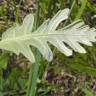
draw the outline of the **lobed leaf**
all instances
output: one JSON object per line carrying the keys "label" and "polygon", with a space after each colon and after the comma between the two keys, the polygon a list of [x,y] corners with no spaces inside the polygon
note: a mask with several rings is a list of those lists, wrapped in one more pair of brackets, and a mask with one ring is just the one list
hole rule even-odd
{"label": "lobed leaf", "polygon": [[0,42],[0,48],[3,49],[14,52],[15,53],[18,55],[21,53],[31,62],[35,62],[35,60],[33,52],[32,52],[30,47],[33,46],[37,48],[41,53],[46,60],[51,61],[53,58],[53,54],[48,44],[48,42],[55,46],[56,48],[67,56],[73,55],[72,54],[73,49],[75,52],[84,53],[86,52],[84,48],[80,45],[80,43],[83,44],[90,46],[92,46],[92,42],[94,42],[96,41],[95,36],[96,36],[95,29],[93,28],[91,29],[87,26],[82,26],[85,24],[81,21],[76,21],[69,25],[61,29],[57,29],[58,25],[63,21],[67,19],[68,19],[69,11],[70,10],[66,8],[66,9],[59,11],[51,20],[49,19],[44,22],[36,31],[32,32],[32,30],[34,22],[34,16],[31,14],[27,15],[24,20],[22,25],[17,24],[17,25],[10,28],[5,32],[4,32],[2,36],[2,40]]}

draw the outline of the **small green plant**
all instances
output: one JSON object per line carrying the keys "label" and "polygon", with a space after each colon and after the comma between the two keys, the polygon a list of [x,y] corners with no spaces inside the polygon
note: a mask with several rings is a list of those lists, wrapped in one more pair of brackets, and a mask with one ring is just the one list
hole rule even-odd
{"label": "small green plant", "polygon": [[95,28],[89,28],[89,26],[83,24],[85,23],[81,20],[77,20],[67,26],[66,26],[63,28],[57,28],[61,22],[67,19],[69,19],[68,18],[70,11],[70,10],[66,8],[67,9],[61,10],[51,19],[46,20],[38,29],[33,32],[34,22],[34,16],[31,14],[27,15],[24,20],[22,25],[18,24],[17,24],[10,28],[5,32],[2,35],[2,37],[0,43],[0,48],[6,50],[11,51],[18,55],[21,53],[27,58],[30,62],[34,63],[32,67],[32,68],[30,72],[29,81],[28,96],[33,96],[35,95],[36,83],[39,66],[38,62],[36,63],[35,64],[36,60],[34,55],[32,51],[31,52],[31,47],[33,46],[37,48],[46,60],[50,62],[53,58],[53,54],[50,47],[49,47],[48,43],[49,43],[55,46],[59,51],[63,53],[67,56],[71,56],[73,51],[81,53],[86,53],[85,49],[79,44],[89,45],[87,46],[92,46],[92,42],[94,42],[96,41],[95,36],[96,38]]}

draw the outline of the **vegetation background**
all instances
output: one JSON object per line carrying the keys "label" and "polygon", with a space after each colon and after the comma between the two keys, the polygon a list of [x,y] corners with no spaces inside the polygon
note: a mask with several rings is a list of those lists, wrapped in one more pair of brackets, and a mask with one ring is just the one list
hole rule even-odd
{"label": "vegetation background", "polygon": [[[41,55],[38,55],[37,58],[39,61],[39,69],[38,76],[36,75],[39,78],[36,80],[37,84],[36,91],[36,95],[34,96],[96,96],[96,45],[95,43],[93,47],[89,47],[83,46],[86,48],[87,52],[86,54],[82,54],[74,53],[74,55],[70,57],[67,57],[62,54],[56,49],[52,46],[52,48],[54,55],[54,60],[50,63],[49,63],[43,59]],[[68,20],[67,20],[60,25],[61,26],[65,26],[78,19],[83,19],[83,21],[91,27],[96,27],[96,0],[0,0],[0,35],[2,35],[2,31],[3,32],[10,27],[15,23],[21,23],[24,17],[29,13],[31,13],[35,15],[35,25],[34,29],[35,29],[45,20],[49,18],[52,18],[54,14],[55,14],[60,10],[66,8],[70,8],[71,12]],[[0,96],[26,96],[26,92],[28,85],[29,78],[30,62],[28,62],[21,54],[18,58],[15,54],[11,53],[10,53],[0,50]],[[36,81],[32,81],[33,85],[35,86],[34,83]]]}

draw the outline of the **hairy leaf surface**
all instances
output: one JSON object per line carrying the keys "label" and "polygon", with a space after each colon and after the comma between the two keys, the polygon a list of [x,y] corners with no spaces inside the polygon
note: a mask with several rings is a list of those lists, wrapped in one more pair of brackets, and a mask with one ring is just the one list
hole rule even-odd
{"label": "hairy leaf surface", "polygon": [[35,62],[35,60],[32,50],[31,52],[31,47],[33,46],[37,48],[41,53],[46,60],[51,61],[53,58],[53,54],[48,44],[48,42],[55,46],[56,48],[67,56],[73,55],[72,54],[72,50],[76,51],[74,52],[84,53],[86,52],[84,48],[80,45],[80,43],[83,44],[90,46],[92,46],[92,43],[90,42],[94,42],[96,41],[95,37],[96,35],[95,30],[94,28],[90,29],[88,26],[82,26],[85,24],[81,21],[76,21],[69,25],[63,28],[59,29],[57,29],[58,25],[63,21],[67,19],[68,19],[69,9],[66,9],[59,11],[51,20],[49,19],[44,22],[36,31],[32,32],[33,25],[34,21],[34,16],[31,14],[27,15],[24,20],[22,25],[20,25],[18,24],[10,28],[5,32],[4,32],[2,36],[2,40],[0,42],[0,48],[3,49],[14,52],[15,53],[18,55],[21,53],[31,62]]}

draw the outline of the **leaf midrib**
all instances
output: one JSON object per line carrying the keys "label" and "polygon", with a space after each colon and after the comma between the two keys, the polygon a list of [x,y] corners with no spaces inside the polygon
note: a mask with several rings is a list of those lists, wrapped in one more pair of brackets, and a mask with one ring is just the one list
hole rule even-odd
{"label": "leaf midrib", "polygon": [[63,36],[61,35],[68,36],[72,36],[70,37],[74,36],[78,37],[76,36],[80,36],[89,37],[85,35],[80,35],[74,34],[76,35],[64,33],[57,33],[53,34],[55,33],[51,34],[53,33],[43,34],[33,34],[35,33],[31,34],[15,37],[10,38],[12,37],[4,39],[3,38],[0,42],[0,43],[3,42],[16,41],[21,40],[25,40],[25,41],[32,38],[34,38],[38,37],[36,38],[41,37],[39,38],[44,37],[51,37],[52,38],[54,36]]}

